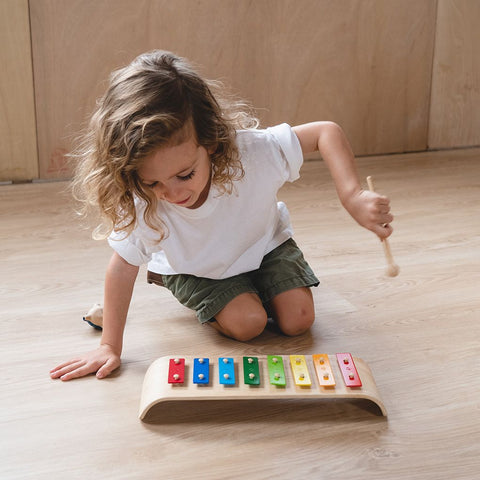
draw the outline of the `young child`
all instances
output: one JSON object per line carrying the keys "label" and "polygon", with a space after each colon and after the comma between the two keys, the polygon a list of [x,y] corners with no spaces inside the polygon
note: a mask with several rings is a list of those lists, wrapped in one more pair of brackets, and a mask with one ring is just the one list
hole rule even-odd
{"label": "young child", "polygon": [[293,240],[288,210],[276,197],[281,186],[298,178],[304,155],[318,150],[329,168],[342,204],[358,223],[385,239],[392,233],[389,198],[362,189],[354,165],[354,156],[341,127],[331,122],[316,122],[293,127],[283,124],[262,131],[246,105],[223,95],[217,83],[202,79],[185,60],[168,52],[154,51],[139,56],[130,65],[113,73],[108,88],[92,118],[73,183],[75,195],[84,202],[84,214],[89,207],[97,208],[103,220],[94,233],[95,238],[107,238],[114,251],[106,272],[102,335],[99,348],[57,366],[50,373],[52,378],[68,380],[96,372],[97,378],[104,378],[120,365],[124,329],[135,280],[140,266],[148,263],[148,281],[169,288],[180,302],[195,311],[200,322],[210,325],[225,335],[245,342],[259,335],[271,316],[285,335],[300,335],[314,323],[314,305],[310,288],[319,282]]}

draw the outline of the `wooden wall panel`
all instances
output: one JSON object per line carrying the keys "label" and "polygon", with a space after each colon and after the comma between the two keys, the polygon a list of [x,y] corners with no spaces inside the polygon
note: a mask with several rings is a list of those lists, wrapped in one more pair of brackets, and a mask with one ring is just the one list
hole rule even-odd
{"label": "wooden wall panel", "polygon": [[28,0],[1,0],[0,5],[0,65],[2,69],[0,84],[0,181],[23,180],[38,178],[38,169],[32,70]]}
{"label": "wooden wall panel", "polygon": [[114,68],[129,62],[138,53],[155,48],[170,49],[201,65],[205,75],[223,79],[258,108],[263,125],[286,121],[292,124],[320,119],[337,121],[345,128],[357,154],[389,153],[426,149],[428,110],[436,1],[356,0],[265,0],[259,1],[239,0],[68,0],[30,0],[31,12],[41,177],[46,178],[68,176],[69,172],[62,155],[71,147],[72,139],[93,107],[95,98],[102,93],[108,73]]}
{"label": "wooden wall panel", "polygon": [[432,96],[429,132],[429,148],[445,148],[480,145],[480,2],[476,0],[439,0],[437,27],[432,84]]}

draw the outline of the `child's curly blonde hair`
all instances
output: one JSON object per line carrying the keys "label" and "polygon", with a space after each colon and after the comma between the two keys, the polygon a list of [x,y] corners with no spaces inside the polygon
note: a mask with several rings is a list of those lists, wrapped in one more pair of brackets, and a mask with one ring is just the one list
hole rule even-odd
{"label": "child's curly blonde hair", "polygon": [[93,238],[105,238],[113,231],[128,235],[135,227],[137,220],[134,202],[137,198],[145,202],[144,219],[148,226],[159,232],[161,240],[165,234],[161,219],[156,216],[157,200],[151,189],[142,184],[137,172],[145,158],[161,147],[176,145],[186,140],[185,133],[187,125],[193,125],[198,144],[213,152],[210,156],[212,167],[212,182],[224,193],[231,193],[234,180],[240,179],[244,173],[236,143],[236,129],[258,128],[258,121],[247,104],[223,94],[221,83],[202,79],[186,60],[168,52],[157,50],[140,55],[129,65],[112,73],[107,91],[97,103],[97,107],[78,151],[71,156],[78,160],[72,185],[74,196],[81,204],[79,211],[85,216],[93,207],[100,215],[101,221],[94,231]]}

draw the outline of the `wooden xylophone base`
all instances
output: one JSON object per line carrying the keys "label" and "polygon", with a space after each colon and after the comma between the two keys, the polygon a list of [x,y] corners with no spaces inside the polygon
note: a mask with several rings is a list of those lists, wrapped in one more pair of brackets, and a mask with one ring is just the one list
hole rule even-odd
{"label": "wooden xylophone base", "polygon": [[[190,400],[231,400],[286,399],[304,398],[317,399],[363,399],[370,400],[378,406],[382,414],[386,417],[387,413],[377,389],[372,373],[366,362],[357,357],[353,357],[357,371],[362,383],[362,387],[347,387],[344,382],[335,355],[328,355],[333,373],[336,380],[336,385],[332,387],[321,386],[316,376],[312,356],[305,356],[312,383],[309,387],[298,386],[295,383],[288,359],[288,355],[278,355],[284,359],[286,385],[282,387],[270,384],[266,355],[257,355],[260,375],[260,385],[249,385],[244,383],[240,370],[242,367],[243,357],[234,357],[235,373],[237,380],[234,385],[221,385],[218,380],[219,376],[217,359],[210,359],[210,383],[205,385],[193,383],[193,369],[194,359],[199,357],[176,355],[160,357],[151,364],[145,375],[140,403],[139,418],[143,420],[152,407],[163,402],[173,402]],[[179,358],[185,359],[185,383],[169,383],[168,379],[170,359]]]}

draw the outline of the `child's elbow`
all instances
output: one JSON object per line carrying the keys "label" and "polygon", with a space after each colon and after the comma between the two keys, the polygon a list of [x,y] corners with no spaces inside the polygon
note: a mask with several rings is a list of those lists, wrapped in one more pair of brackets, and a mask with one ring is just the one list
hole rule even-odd
{"label": "child's elbow", "polygon": [[324,121],[322,122],[318,122],[320,123],[319,132],[319,136],[320,138],[323,134],[325,136],[334,134],[338,134],[339,132],[343,132],[342,128],[336,123],[332,121]]}
{"label": "child's elbow", "polygon": [[322,146],[328,145],[336,142],[334,141],[345,137],[344,131],[338,124],[332,121],[326,121],[321,123],[318,132],[318,147],[321,152],[322,150]]}

